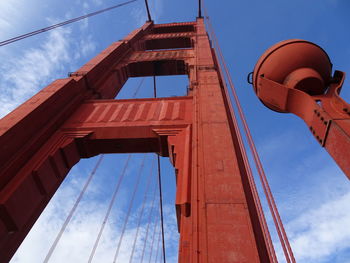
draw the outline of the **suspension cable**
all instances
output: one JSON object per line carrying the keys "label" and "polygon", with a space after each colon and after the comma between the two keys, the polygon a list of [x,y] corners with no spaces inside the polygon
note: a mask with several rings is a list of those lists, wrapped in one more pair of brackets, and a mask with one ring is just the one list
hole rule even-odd
{"label": "suspension cable", "polygon": [[[161,224],[162,240],[163,258],[163,262],[166,263],[165,245],[164,228],[163,206],[162,185],[161,178],[161,174],[160,159],[159,154],[157,154],[158,173],[158,175],[159,196],[160,212]],[[153,80],[154,96],[156,99],[157,95],[156,78],[156,77],[157,76],[153,75]]]}
{"label": "suspension cable", "polygon": [[151,224],[151,220],[153,212],[154,206],[154,202],[156,198],[157,191],[157,185],[155,185],[153,196],[151,207],[149,215],[148,220],[144,242],[142,251],[141,258],[140,262],[143,263],[143,260],[146,246],[148,239],[149,228]]}
{"label": "suspension cable", "polygon": [[0,46],[4,46],[17,41],[48,31],[62,26],[76,22],[92,16],[98,15],[99,14],[113,9],[118,8],[122,6],[127,5],[133,2],[138,1],[136,0],[129,0],[131,1],[124,2],[114,6],[107,8],[91,13],[75,18],[56,24],[37,30],[16,37],[3,41],[0,42]]}
{"label": "suspension cable", "polygon": [[[267,238],[267,245],[270,252],[270,254],[273,258],[273,262],[278,262],[275,254],[271,239],[263,212],[259,199],[259,198],[254,180],[247,157],[245,151],[243,151],[244,147],[243,142],[240,134],[239,137],[239,141],[240,147],[242,151],[244,162],[247,169],[248,178],[250,185],[252,189],[253,197],[257,206],[258,214],[259,217],[261,222],[263,231],[265,234],[265,238]],[[232,117],[234,122],[235,128],[238,132],[238,123],[233,110],[230,103],[230,109]],[[230,100],[230,96],[227,89],[226,84],[225,87],[225,93],[229,100]],[[208,21],[209,30],[211,29],[211,33],[212,31],[215,38],[215,32],[214,32],[212,27],[209,23],[211,21]],[[218,53],[220,56],[221,54],[220,59],[222,56],[221,50],[220,49]],[[215,47],[218,45],[214,40]],[[206,18],[208,19],[209,18],[206,14]],[[225,71],[226,73],[227,75],[227,71]],[[236,133],[239,134],[239,132]],[[205,11],[206,13],[206,8]]]}
{"label": "suspension cable", "polygon": [[94,167],[87,180],[78,197],[69,213],[56,238],[50,248],[43,262],[46,263],[48,262],[52,255],[65,230],[67,226],[71,220],[76,210],[90,183],[101,163],[104,157],[103,153],[102,155],[100,155],[95,166]]}
{"label": "suspension cable", "polygon": [[239,114],[241,120],[243,124],[245,133],[247,137],[249,146],[252,152],[255,163],[257,167],[258,172],[268,203],[280,240],[287,262],[296,262],[293,253],[286,233],[281,219],[275,202],[269,185],[260,159],[244,115],[243,110],[239,101],[237,94],[233,85],[232,79],[229,72],[216,37],[216,35],[211,24],[211,22],[206,14],[207,19],[208,23],[212,30],[214,41],[216,45],[221,62],[224,67],[231,91],[233,95]]}
{"label": "suspension cable", "polygon": [[154,162],[152,162],[152,164],[150,172],[148,179],[146,188],[142,203],[142,205],[138,221],[137,225],[137,229],[133,243],[131,254],[129,261],[129,263],[131,263],[133,259],[135,248],[137,241],[142,218],[143,215],[146,202],[148,193],[150,189],[150,184],[152,180],[153,170],[154,166]]}
{"label": "suspension cable", "polygon": [[149,8],[148,1],[149,0],[145,0],[145,4],[148,17],[148,21],[146,22],[151,22],[152,21]]}
{"label": "suspension cable", "polygon": [[163,209],[163,204],[162,189],[161,174],[160,163],[160,159],[159,155],[157,155],[158,171],[158,181],[159,191],[160,209],[161,227],[162,242],[163,258],[163,262],[166,263],[165,246],[164,228],[164,224]]}
{"label": "suspension cable", "polygon": [[129,154],[125,163],[122,171],[120,175],[114,191],[107,210],[102,224],[100,228],[99,232],[94,244],[93,248],[89,257],[88,263],[91,263],[95,254],[97,248],[104,229],[107,222],[116,197],[119,191],[120,186],[126,173],[127,168],[132,155],[130,154]]}
{"label": "suspension cable", "polygon": [[198,18],[202,18],[202,0],[198,0]]}
{"label": "suspension cable", "polygon": [[116,263],[116,261],[118,257],[121,245],[124,235],[129,218],[130,214],[133,204],[138,187],[141,177],[144,166],[146,155],[144,155],[138,173],[137,177],[136,182],[129,205],[126,216],[123,226],[122,230],[118,243],[116,251],[114,256],[113,263]]}
{"label": "suspension cable", "polygon": [[[130,154],[129,154],[126,161],[123,169],[117,183],[113,194],[110,202],[100,229],[92,250],[89,257],[88,263],[91,263],[95,254],[97,248],[105,226],[108,219],[110,215],[110,213],[115,201],[115,199],[119,191],[120,186],[124,177],[126,173],[127,168],[132,155]],[[135,90],[131,98],[135,98],[137,95],[145,79],[146,78],[142,78],[139,84]]]}
{"label": "suspension cable", "polygon": [[[281,242],[281,244],[287,260],[287,262],[290,262],[287,255],[287,249],[284,240],[284,238],[279,225],[277,221],[274,219],[276,219],[274,210],[271,210],[271,198],[266,191],[266,186],[264,183],[263,179],[260,178],[262,182],[264,191],[265,191],[265,195],[269,205],[272,216],[274,220],[274,223],[276,227],[277,232]],[[223,55],[222,55],[220,47],[216,44],[217,48],[218,49],[219,49],[218,53],[220,57],[221,60],[223,59]],[[221,61],[221,64],[222,63],[225,70],[226,75],[229,74],[228,71],[226,64],[223,64],[225,63]],[[232,92],[232,88],[233,86],[232,81],[230,78],[230,76],[228,76],[230,87]],[[250,147],[251,147],[247,133],[246,129],[245,132],[248,138],[248,142]],[[257,167],[258,169],[259,176],[261,176],[261,172],[259,169],[259,167]],[[214,35],[215,41],[215,43],[217,43],[216,35],[215,37]],[[255,158],[256,158],[254,155],[254,161],[256,161]],[[237,104],[237,102],[235,99],[235,103]],[[242,121],[242,117],[240,114],[241,119]],[[246,128],[244,125],[244,129]],[[210,27],[212,26],[210,25],[209,25]]]}

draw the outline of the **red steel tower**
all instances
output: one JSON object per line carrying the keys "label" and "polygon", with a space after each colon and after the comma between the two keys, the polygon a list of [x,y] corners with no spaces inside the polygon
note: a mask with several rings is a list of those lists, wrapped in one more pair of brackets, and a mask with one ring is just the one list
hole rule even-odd
{"label": "red steel tower", "polygon": [[[169,157],[176,170],[177,189],[176,198],[176,210],[180,234],[179,263],[196,262],[272,262],[275,257],[270,238],[253,183],[249,178],[249,169],[238,128],[233,119],[227,93],[214,50],[211,46],[202,18],[198,18],[196,22],[164,24],[155,24],[148,22],[122,40],[114,43],[67,78],[55,81],[9,114],[0,120],[0,143],[3,147],[0,156],[0,262],[8,262],[69,171],[82,158],[87,158],[103,153],[129,153],[152,152]],[[151,99],[118,100],[114,99],[129,77],[156,76],[162,75],[188,75],[190,84],[187,96]]]}

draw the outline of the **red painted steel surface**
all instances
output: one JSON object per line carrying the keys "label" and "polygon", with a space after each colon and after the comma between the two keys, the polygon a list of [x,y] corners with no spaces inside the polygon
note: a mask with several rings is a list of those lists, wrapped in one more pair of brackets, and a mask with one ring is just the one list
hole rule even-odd
{"label": "red painted steel surface", "polygon": [[[242,151],[231,116],[219,69],[201,18],[196,22],[154,25],[151,21],[122,40],[114,43],[66,79],[61,79],[52,83],[0,121],[0,142],[3,148],[0,155],[0,261],[5,262],[10,259],[70,169],[82,158],[87,158],[102,153],[153,152],[169,157],[175,168],[177,184],[176,209],[180,234],[179,263],[196,262],[271,262],[271,256],[268,252],[263,224],[257,216],[257,201],[253,197],[247,175],[247,168],[242,156]],[[188,74],[190,82],[189,94],[184,97],[149,99],[112,100],[129,77]]]}
{"label": "red painted steel surface", "polygon": [[328,56],[324,50],[318,46],[310,42],[302,40],[288,40],[277,44],[267,50],[259,60],[254,71],[254,89],[261,101],[268,107],[276,111],[293,113],[303,119],[318,142],[326,149],[346,175],[350,180],[350,105],[340,98],[339,96],[345,77],[345,73],[339,71],[335,71],[334,76],[331,76],[332,69],[332,65]]}

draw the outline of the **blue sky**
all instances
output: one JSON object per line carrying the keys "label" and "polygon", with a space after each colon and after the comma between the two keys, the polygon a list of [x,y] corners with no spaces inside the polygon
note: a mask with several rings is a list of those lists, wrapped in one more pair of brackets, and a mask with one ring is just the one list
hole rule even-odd
{"label": "blue sky", "polygon": [[[350,25],[350,2],[343,0],[322,0],[296,1],[275,0],[217,1],[207,0],[206,5],[243,107],[296,257],[298,262],[350,262],[350,182],[314,139],[303,122],[294,115],[276,113],[264,107],[256,97],[251,86],[246,81],[246,76],[253,68],[260,55],[270,46],[279,41],[292,38],[300,38],[312,41],[320,45],[328,52],[335,68],[350,73],[350,50],[348,29]],[[0,48],[0,115],[4,115],[55,79],[66,77],[68,72],[73,71],[85,63],[114,41],[121,39],[132,30],[144,23],[146,16],[142,0],[132,4],[99,16]],[[86,262],[118,177],[127,155],[108,155],[101,166],[69,227],[50,262]],[[84,0],[76,1],[60,0],[1,0],[0,5],[0,41],[55,23],[116,4],[121,1]],[[97,159],[93,158],[81,162],[75,166],[11,262],[40,262],[45,256],[58,230]],[[138,165],[129,167],[110,220],[106,226],[101,243],[96,254],[96,262],[110,262],[113,257],[122,223],[132,191],[131,184],[138,174]],[[156,23],[193,20],[197,13],[197,0],[149,0],[153,17]],[[173,201],[175,190],[173,173],[168,160],[164,158],[162,165],[165,193],[165,201],[167,254],[170,262],[176,262],[177,240]],[[143,176],[121,251],[120,262],[127,262],[134,237],[137,218],[154,155],[148,154]],[[159,96],[183,95],[187,84],[187,78],[162,77],[158,79]],[[130,98],[139,83],[140,79],[131,79],[117,98]],[[151,79],[146,78],[137,97],[152,97]],[[268,211],[266,215],[280,261],[284,263],[272,224]],[[141,239],[137,245],[138,254],[142,248],[142,240],[147,226],[145,218],[141,225]],[[349,79],[342,90],[342,97],[350,101]],[[145,214],[150,211],[151,192],[149,193]],[[134,164],[140,164],[143,155],[135,155]]]}

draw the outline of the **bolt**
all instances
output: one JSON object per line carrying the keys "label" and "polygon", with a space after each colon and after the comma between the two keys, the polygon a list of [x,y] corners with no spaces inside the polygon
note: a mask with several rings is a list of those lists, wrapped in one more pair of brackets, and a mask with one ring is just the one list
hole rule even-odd
{"label": "bolt", "polygon": [[324,119],[325,118],[321,117],[321,121],[324,121]]}
{"label": "bolt", "polygon": [[326,121],[324,121],[324,125],[327,125],[329,123]]}

